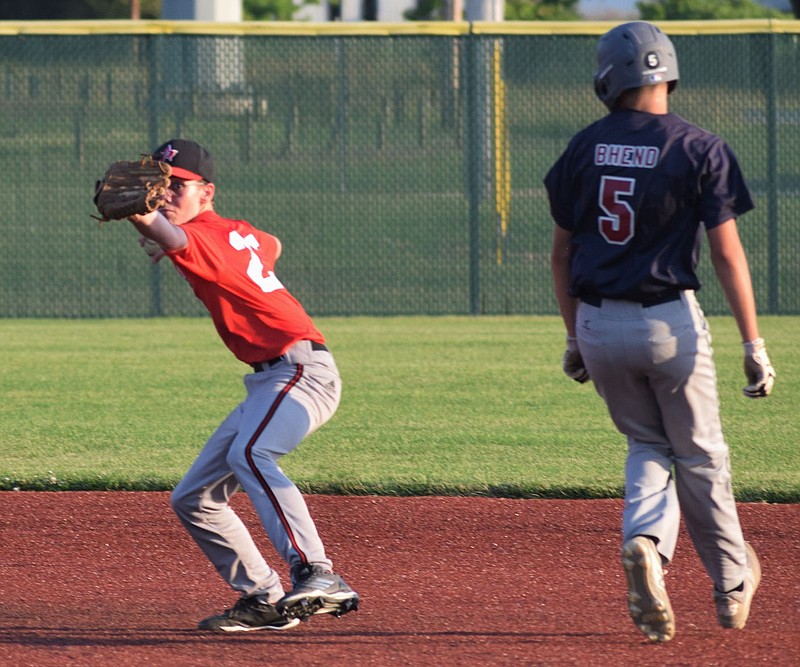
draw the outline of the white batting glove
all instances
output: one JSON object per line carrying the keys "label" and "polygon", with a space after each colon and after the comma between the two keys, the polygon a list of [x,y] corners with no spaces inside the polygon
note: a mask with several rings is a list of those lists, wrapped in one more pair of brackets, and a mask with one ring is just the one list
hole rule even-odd
{"label": "white batting glove", "polygon": [[586,383],[590,378],[589,374],[585,367],[580,351],[579,351],[576,337],[566,337],[566,348],[562,360],[562,367],[566,375],[572,379],[580,383]]}
{"label": "white batting glove", "polygon": [[743,390],[745,396],[752,398],[767,397],[772,390],[776,374],[767,355],[763,337],[743,343],[744,351],[744,370],[748,384]]}

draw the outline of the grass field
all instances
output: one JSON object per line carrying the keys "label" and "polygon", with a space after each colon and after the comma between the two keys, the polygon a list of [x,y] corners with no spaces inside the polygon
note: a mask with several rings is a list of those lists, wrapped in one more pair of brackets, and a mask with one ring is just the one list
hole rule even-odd
{"label": "grass field", "polygon": [[[559,370],[564,331],[558,317],[318,318],[336,356],[345,384],[343,401],[334,419],[281,463],[304,491],[365,494],[475,494],[520,497],[614,497],[620,495],[625,447],[592,387],[571,382]],[[169,489],[179,479],[213,429],[244,395],[241,378],[246,369],[223,347],[207,318],[114,320],[0,320],[2,438],[0,442],[0,489]],[[775,392],[768,400],[754,401],[742,397],[741,348],[732,318],[712,318],[724,424],[731,448],[737,497],[744,500],[800,502],[800,454],[796,408],[799,393],[800,357],[793,343],[798,317],[762,317],[762,331],[778,374]]]}

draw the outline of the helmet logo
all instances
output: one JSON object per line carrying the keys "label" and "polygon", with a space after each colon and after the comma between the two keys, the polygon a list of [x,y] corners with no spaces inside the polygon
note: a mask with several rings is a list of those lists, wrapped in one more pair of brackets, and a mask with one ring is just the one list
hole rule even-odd
{"label": "helmet logo", "polygon": [[658,53],[650,51],[645,56],[645,64],[647,68],[652,69],[656,69],[659,65]]}

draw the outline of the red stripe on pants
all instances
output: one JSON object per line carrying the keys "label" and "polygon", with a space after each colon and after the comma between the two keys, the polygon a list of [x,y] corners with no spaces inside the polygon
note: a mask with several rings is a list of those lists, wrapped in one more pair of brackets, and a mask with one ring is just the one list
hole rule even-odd
{"label": "red stripe on pants", "polygon": [[292,545],[299,555],[302,563],[307,563],[307,557],[300,548],[287,518],[281,507],[277,498],[258,468],[252,456],[252,449],[260,436],[275,414],[283,400],[302,377],[303,371],[303,364],[297,364],[296,373],[278,395],[246,446],[245,455],[249,467],[270,500],[277,515]]}

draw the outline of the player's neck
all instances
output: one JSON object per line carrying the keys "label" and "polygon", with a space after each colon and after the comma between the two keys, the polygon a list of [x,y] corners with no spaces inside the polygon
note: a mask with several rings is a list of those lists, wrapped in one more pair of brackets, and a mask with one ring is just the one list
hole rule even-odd
{"label": "player's neck", "polygon": [[621,96],[619,108],[639,111],[653,114],[662,115],[668,113],[668,89],[666,84],[662,85],[648,86],[628,91]]}
{"label": "player's neck", "polygon": [[665,101],[663,104],[647,103],[637,104],[628,106],[627,108],[634,110],[657,115],[663,115],[668,113],[668,106]]}

